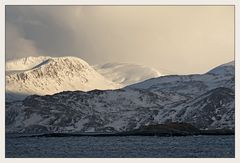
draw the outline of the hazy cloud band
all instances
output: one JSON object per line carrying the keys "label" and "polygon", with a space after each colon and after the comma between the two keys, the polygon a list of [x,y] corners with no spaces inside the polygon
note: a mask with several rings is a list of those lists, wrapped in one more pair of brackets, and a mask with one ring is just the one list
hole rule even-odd
{"label": "hazy cloud band", "polygon": [[234,59],[234,6],[6,6],[6,58],[10,59],[28,56],[44,55],[55,56],[63,56],[70,55],[77,56],[92,64],[111,62],[125,62],[148,65],[157,68],[161,72],[186,74],[191,73],[201,73],[206,71],[210,68]]}

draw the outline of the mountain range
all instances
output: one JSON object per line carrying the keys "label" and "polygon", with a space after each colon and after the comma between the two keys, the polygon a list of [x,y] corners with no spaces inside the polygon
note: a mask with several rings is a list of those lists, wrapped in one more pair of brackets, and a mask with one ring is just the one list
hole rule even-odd
{"label": "mountain range", "polygon": [[122,63],[111,63],[100,65],[91,66],[83,60],[79,58],[75,57],[58,57],[41,56],[37,57],[28,57],[12,60],[6,62],[6,92],[7,100],[10,101],[23,100],[26,96],[35,94],[42,95],[49,95],[57,93],[64,91],[76,91],[74,90],[88,91],[96,89],[103,90],[116,89],[148,79],[160,76],[160,73],[156,70],[150,67],[132,64]]}
{"label": "mountain range", "polygon": [[[132,80],[129,80],[130,73],[127,73],[129,64],[110,64],[92,67],[84,61],[78,58],[66,57],[56,58],[40,57],[36,63],[34,58],[22,59],[9,62],[6,65],[6,81],[7,85],[6,90],[7,95],[6,98],[12,99],[16,93],[25,94],[24,98],[16,100],[6,100],[6,133],[57,133],[88,132],[117,132],[130,131],[148,125],[163,124],[171,122],[183,122],[191,124],[200,129],[222,129],[220,128],[234,129],[235,119],[235,94],[234,90],[235,82],[235,70],[234,61],[217,67],[204,74],[182,75],[173,75],[163,76],[152,69],[146,68],[146,74],[142,72],[142,77],[149,73],[152,79],[143,80],[139,77],[138,81],[133,74]],[[129,71],[141,72],[133,69],[132,67]],[[114,74],[112,78],[108,77],[110,74]],[[40,83],[46,83],[45,87]]]}

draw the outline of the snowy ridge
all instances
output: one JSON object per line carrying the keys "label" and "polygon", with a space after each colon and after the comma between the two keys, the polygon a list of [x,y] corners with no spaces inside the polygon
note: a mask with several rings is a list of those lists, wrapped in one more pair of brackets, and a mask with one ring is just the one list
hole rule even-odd
{"label": "snowy ridge", "polygon": [[40,56],[38,57],[27,57],[19,59],[11,60],[6,62],[6,71],[15,71],[26,70],[30,69],[39,64],[45,61],[50,58],[52,57],[44,56]]}
{"label": "snowy ridge", "polygon": [[[22,101],[16,102],[6,102],[6,132],[34,133],[69,132],[106,132],[127,131],[138,128],[142,126],[153,124],[163,124],[169,122],[185,122],[190,123],[200,129],[216,129],[223,128],[234,129],[235,117],[234,72],[226,75],[209,73],[199,75],[169,76],[165,76],[148,80],[122,89],[114,90],[93,90],[88,92],[76,91],[66,91],[52,95],[42,96],[33,95],[28,97]],[[218,69],[228,69],[228,66],[222,66]],[[219,72],[227,72],[222,70]]]}
{"label": "snowy ridge", "polygon": [[125,63],[106,63],[108,64],[98,65],[94,66],[93,68],[98,72],[108,79],[116,83],[118,83],[124,86],[125,86],[137,83],[151,78],[155,78],[163,75],[160,72],[153,68],[145,66],[133,64]]}
{"label": "snowy ridge", "polygon": [[225,64],[219,66],[209,71],[208,73],[223,75],[227,75],[234,74],[235,72],[235,65],[234,61],[230,62],[229,62]]}
{"label": "snowy ridge", "polygon": [[235,68],[231,61],[229,64],[225,64],[217,67],[213,69],[207,73],[203,74],[183,75],[172,75],[151,79],[131,85],[126,88],[134,88],[147,90],[149,91],[159,93],[157,92],[165,91],[177,93],[184,94],[191,97],[202,94],[203,93],[211,89],[214,89],[218,87],[225,87],[233,89],[235,84],[234,82],[235,78]]}
{"label": "snowy ridge", "polygon": [[17,100],[22,99],[28,95],[34,94],[43,95],[52,94],[64,91],[73,91],[78,90],[87,91],[95,89],[99,89],[103,90],[108,89],[116,89],[121,87],[121,85],[112,82],[108,80],[98,73],[87,63],[81,59],[76,57],[61,57],[57,58],[49,57],[30,57],[26,58],[7,62],[6,65],[7,72],[6,73],[6,84],[7,100]]}

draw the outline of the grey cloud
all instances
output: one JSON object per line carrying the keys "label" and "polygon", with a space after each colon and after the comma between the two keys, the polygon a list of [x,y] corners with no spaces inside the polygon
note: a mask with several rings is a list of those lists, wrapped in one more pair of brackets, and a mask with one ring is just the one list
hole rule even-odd
{"label": "grey cloud", "polygon": [[210,68],[219,64],[233,60],[233,54],[234,50],[233,45],[233,7],[150,7],[118,6],[119,7],[106,6],[100,7],[94,6],[7,6],[6,11],[6,42],[7,46],[6,51],[6,57],[10,59],[24,56],[35,55],[40,55],[61,56],[72,55],[80,57],[91,64],[111,62],[127,62],[139,64],[143,64],[154,67],[162,71],[169,70],[169,73],[198,73],[206,71]]}
{"label": "grey cloud", "polygon": [[32,56],[37,56],[38,52],[39,54],[38,50],[35,45],[34,41],[24,38],[15,27],[9,23],[7,23],[6,36],[6,49],[7,53],[6,58],[7,60],[21,57]]}

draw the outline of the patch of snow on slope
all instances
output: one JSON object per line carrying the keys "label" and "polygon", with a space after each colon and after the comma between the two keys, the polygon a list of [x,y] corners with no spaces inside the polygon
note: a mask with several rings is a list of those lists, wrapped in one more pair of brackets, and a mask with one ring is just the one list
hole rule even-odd
{"label": "patch of snow on slope", "polygon": [[35,113],[34,114],[33,113],[31,117],[28,117],[30,118],[24,121],[25,126],[29,126],[33,124],[35,124],[41,121],[43,118],[39,115]]}
{"label": "patch of snow on slope", "polygon": [[33,68],[35,66],[36,66],[41,63],[49,59],[51,57],[45,56],[41,56],[37,57],[28,57],[12,60],[6,62],[6,71],[14,71],[27,70]]}
{"label": "patch of snow on slope", "polygon": [[98,72],[104,76],[108,79],[116,83],[122,84],[124,86],[130,85],[135,83],[143,81],[148,79],[158,77],[163,75],[160,72],[153,68],[145,66],[132,64],[126,63],[106,63],[108,64],[98,65],[94,66],[94,69]]}

